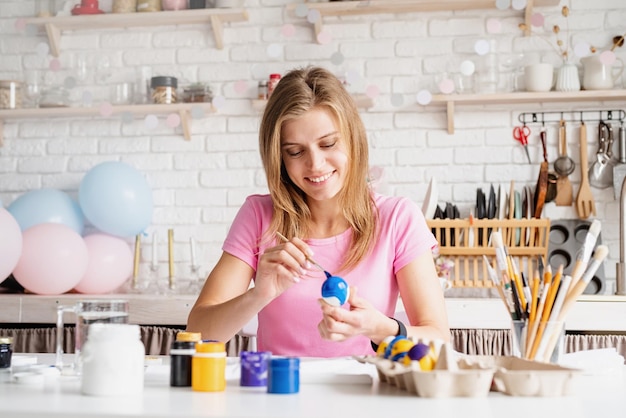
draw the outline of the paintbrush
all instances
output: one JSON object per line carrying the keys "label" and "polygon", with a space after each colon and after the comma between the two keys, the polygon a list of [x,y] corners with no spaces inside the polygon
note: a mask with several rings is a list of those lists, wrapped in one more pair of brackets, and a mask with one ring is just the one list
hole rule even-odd
{"label": "paintbrush", "polygon": [[560,286],[548,319],[548,323],[542,340],[537,351],[537,358],[542,359],[546,362],[549,362],[553,350],[558,340],[558,335],[561,333],[562,323],[557,320],[562,309],[563,304],[571,284],[572,279],[570,275],[566,275],[561,282]]}
{"label": "paintbrush", "polygon": [[576,260],[571,276],[572,276],[572,286],[576,285],[582,276],[586,269],[594,249],[598,237],[601,230],[601,223],[599,220],[595,219],[591,224],[588,230],[583,244],[577,253]]}
{"label": "paintbrush", "polygon": [[511,278],[508,273],[509,269],[507,259],[506,249],[504,246],[501,233],[498,231],[493,231],[491,237],[492,245],[495,249],[496,261],[498,269],[500,273],[503,284],[506,288],[510,283]]}
{"label": "paintbrush", "polygon": [[[309,256],[305,255],[307,260],[323,272],[327,276],[325,277],[329,278],[333,276],[319,264]],[[291,241],[279,232],[277,230],[275,234],[285,242],[288,242]]]}
{"label": "paintbrush", "polygon": [[539,327],[535,336],[529,358],[534,360],[545,330],[560,284],[563,271],[563,265],[560,265],[550,285],[550,291],[547,297],[540,319]]}
{"label": "paintbrush", "polygon": [[502,283],[498,277],[495,269],[491,265],[487,257],[483,254],[483,259],[487,269],[490,278],[497,290],[501,299],[502,299],[506,307],[512,318],[515,318],[515,311],[510,304],[504,292]]}
{"label": "paintbrush", "polygon": [[536,311],[535,316],[532,321],[530,321],[528,326],[529,330],[527,334],[527,341],[525,345],[526,349],[524,358],[530,358],[531,350],[534,344],[535,337],[537,334],[540,322],[541,315],[544,308],[547,297],[550,290],[551,283],[549,281],[545,283],[541,293]]}

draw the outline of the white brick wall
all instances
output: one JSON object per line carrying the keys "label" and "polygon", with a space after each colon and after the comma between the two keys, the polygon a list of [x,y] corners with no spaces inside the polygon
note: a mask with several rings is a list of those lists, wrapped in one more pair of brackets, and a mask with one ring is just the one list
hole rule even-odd
{"label": "white brick wall", "polygon": [[[156,130],[147,130],[140,118],[126,125],[118,119],[80,118],[6,121],[4,125],[4,147],[0,148],[0,198],[5,206],[26,191],[44,187],[60,188],[75,197],[82,177],[94,165],[107,160],[125,161],[144,173],[154,191],[155,213],[142,250],[146,264],[150,258],[149,235],[156,230],[160,236],[159,259],[167,261],[166,229],[175,227],[175,250],[178,272],[188,272],[188,237],[196,237],[198,259],[207,271],[219,257],[223,238],[240,204],[248,194],[265,192],[265,180],[256,147],[260,112],[252,109],[250,101],[256,94],[256,82],[271,72],[284,72],[299,65],[318,64],[339,72],[355,69],[364,80],[351,88],[362,91],[366,85],[376,85],[381,93],[372,109],[361,112],[371,140],[371,163],[385,168],[384,179],[378,190],[397,195],[406,195],[420,204],[432,175],[438,180],[441,202],[455,201],[465,217],[473,206],[476,188],[515,182],[517,186],[534,185],[542,155],[538,137],[533,136],[528,148],[534,164],[528,166],[524,152],[510,136],[519,112],[544,109],[569,110],[569,103],[537,105],[458,106],[455,113],[456,134],[447,134],[444,108],[415,105],[415,93],[425,87],[433,89],[435,76],[445,71],[454,72],[462,59],[476,58],[473,47],[477,39],[496,38],[499,53],[521,52],[554,55],[552,46],[535,36],[524,38],[517,27],[522,14],[514,11],[483,10],[451,13],[441,12],[335,18],[324,21],[334,40],[326,45],[316,44],[311,24],[283,10],[288,1],[247,0],[250,21],[225,25],[223,50],[217,50],[209,25],[186,25],[63,33],[61,44],[61,70],[48,78],[59,84],[74,72],[78,54],[87,55],[92,62],[107,58],[111,68],[108,81],[117,81],[134,74],[140,66],[151,66],[153,75],[169,74],[191,81],[209,81],[215,94],[223,96],[227,102],[217,113],[192,122],[192,141],[183,141],[181,129],[173,130],[162,122]],[[25,69],[46,68],[50,58],[38,56],[35,47],[48,38],[16,29],[15,18],[32,16],[35,0],[0,0],[0,79],[19,79]],[[571,0],[570,31],[574,42],[585,41],[602,48],[614,35],[626,32],[626,3],[622,0]],[[606,276],[613,278],[618,250],[618,206],[611,189],[594,190],[599,218],[603,221],[603,239],[610,247],[610,258],[605,265]],[[107,100],[108,88],[93,71],[71,94],[78,98],[85,89],[94,93],[94,107]],[[554,218],[576,218],[574,208],[557,208],[549,203],[545,214]],[[557,157],[556,127],[551,125],[548,140],[550,160]],[[568,147],[571,156],[578,162],[578,135],[572,126]],[[487,34],[487,19],[499,18],[503,29],[498,35]],[[625,103],[584,103],[584,108],[621,108]],[[559,8],[542,9],[548,21],[560,20]],[[338,68],[330,62],[330,56],[340,51],[346,59]],[[595,129],[589,129],[590,156],[594,154],[597,144]],[[286,39],[281,32],[284,24],[294,24],[295,35]],[[278,44],[281,56],[268,57],[267,45]],[[390,94],[402,94],[403,106],[393,106]],[[237,81],[249,82],[243,94],[233,87]],[[575,194],[580,178],[579,168],[572,176]],[[626,61],[626,47],[615,51]]]}

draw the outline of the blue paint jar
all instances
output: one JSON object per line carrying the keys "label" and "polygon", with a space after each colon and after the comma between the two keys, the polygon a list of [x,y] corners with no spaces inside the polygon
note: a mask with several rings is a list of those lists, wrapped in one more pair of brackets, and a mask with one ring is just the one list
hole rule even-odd
{"label": "blue paint jar", "polygon": [[271,356],[271,352],[265,351],[260,352],[244,351],[240,354],[241,360],[241,367],[240,386],[252,387],[267,386],[268,378],[268,366]]}
{"label": "blue paint jar", "polygon": [[282,394],[299,393],[299,371],[300,359],[298,358],[288,357],[286,358],[274,358],[270,360],[268,374],[268,393]]}

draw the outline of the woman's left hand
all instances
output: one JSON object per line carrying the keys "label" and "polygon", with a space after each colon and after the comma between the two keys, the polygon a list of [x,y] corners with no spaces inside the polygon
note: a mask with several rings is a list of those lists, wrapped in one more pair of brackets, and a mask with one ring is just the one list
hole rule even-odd
{"label": "woman's left hand", "polygon": [[323,339],[334,341],[344,341],[354,336],[359,335],[371,336],[376,332],[373,326],[388,318],[379,311],[367,300],[358,296],[356,287],[350,287],[350,295],[348,301],[350,308],[349,310],[341,307],[332,306],[320,298],[319,302],[321,306],[323,317],[318,326],[318,331]]}

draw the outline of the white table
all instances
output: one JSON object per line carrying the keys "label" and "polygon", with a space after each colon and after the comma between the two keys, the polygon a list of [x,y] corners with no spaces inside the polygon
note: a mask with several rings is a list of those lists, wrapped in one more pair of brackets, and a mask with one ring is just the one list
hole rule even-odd
{"label": "white table", "polygon": [[[263,417],[282,418],[369,417],[384,418],[392,416],[423,417],[503,418],[554,417],[578,418],[583,417],[624,417],[626,409],[626,383],[592,375],[581,387],[577,396],[546,398],[523,398],[491,393],[485,398],[454,398],[432,399],[420,398],[397,388],[364,375],[354,375],[360,371],[375,376],[371,365],[362,365],[351,359],[318,360],[319,368],[313,359],[302,359],[300,393],[285,395],[268,394],[263,388],[241,388],[236,378],[229,378],[226,391],[218,393],[199,393],[187,388],[169,388],[167,365],[156,367],[154,372],[147,368],[145,388],[141,396],[104,398],[80,395],[80,380],[72,378],[53,379],[42,385],[21,385],[4,381],[0,383],[0,417],[11,417],[223,417],[252,418]],[[52,362],[52,355],[40,355],[40,362],[48,363]],[[329,369],[350,372],[336,374],[328,373]]]}

